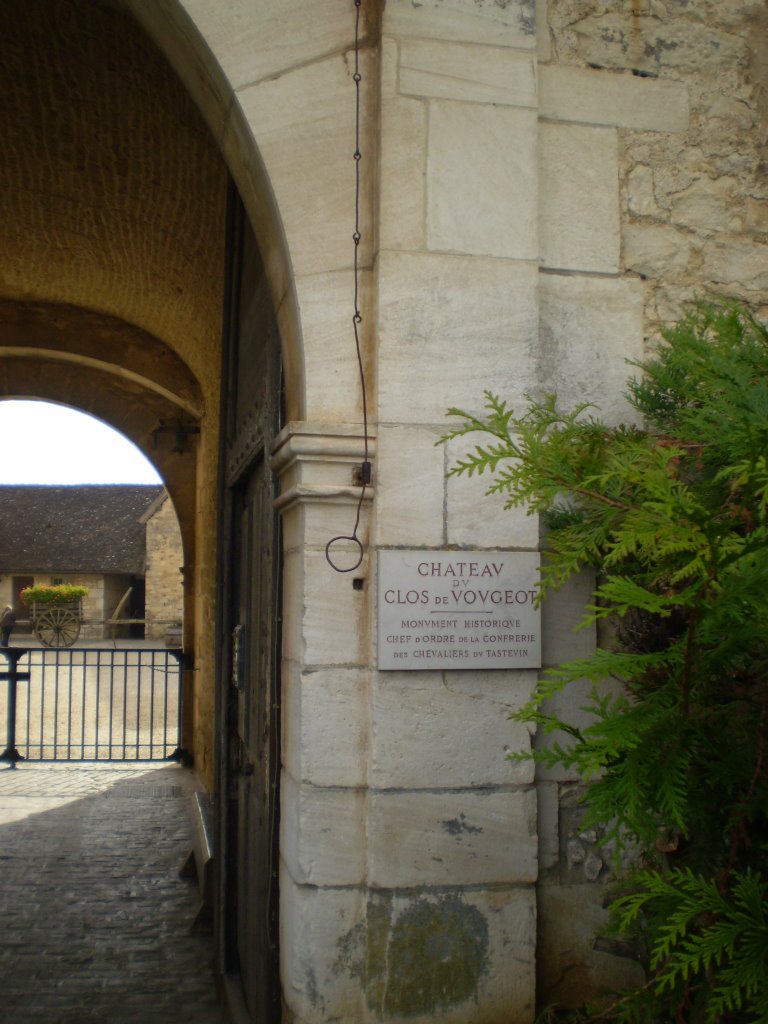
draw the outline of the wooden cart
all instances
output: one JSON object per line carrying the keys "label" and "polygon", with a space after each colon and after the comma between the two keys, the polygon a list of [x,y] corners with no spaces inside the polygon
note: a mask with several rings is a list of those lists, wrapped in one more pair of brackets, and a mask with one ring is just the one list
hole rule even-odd
{"label": "wooden cart", "polygon": [[46,604],[34,602],[32,606],[32,624],[34,635],[45,647],[71,647],[79,637],[82,620],[82,599],[74,601],[60,604]]}

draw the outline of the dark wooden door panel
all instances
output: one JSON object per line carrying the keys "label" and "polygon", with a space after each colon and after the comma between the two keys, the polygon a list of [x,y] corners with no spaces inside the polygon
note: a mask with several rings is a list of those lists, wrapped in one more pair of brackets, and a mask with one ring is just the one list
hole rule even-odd
{"label": "dark wooden door panel", "polygon": [[221,624],[223,669],[221,673],[222,785],[229,797],[222,830],[226,854],[221,878],[225,959],[229,974],[238,976],[243,999],[254,1024],[270,1024],[279,1020],[277,857],[279,755],[279,579],[280,565],[274,479],[269,467],[270,446],[279,426],[279,343],[269,293],[254,236],[237,201],[231,227],[229,311],[222,422],[225,428],[222,531],[225,537],[223,603]]}

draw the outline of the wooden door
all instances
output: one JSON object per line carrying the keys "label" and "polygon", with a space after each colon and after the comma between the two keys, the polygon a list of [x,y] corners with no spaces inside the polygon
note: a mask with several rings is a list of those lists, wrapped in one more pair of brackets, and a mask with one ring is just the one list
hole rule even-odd
{"label": "wooden door", "polygon": [[222,854],[218,888],[219,952],[229,991],[254,1024],[267,1024],[279,1020],[278,890],[279,730],[279,642],[280,562],[278,524],[274,509],[275,483],[269,465],[271,446],[279,425],[280,389],[278,338],[269,294],[256,242],[236,194],[231,199],[229,278],[222,423],[224,428],[222,493],[221,610],[219,629],[222,672],[220,680],[219,841]]}

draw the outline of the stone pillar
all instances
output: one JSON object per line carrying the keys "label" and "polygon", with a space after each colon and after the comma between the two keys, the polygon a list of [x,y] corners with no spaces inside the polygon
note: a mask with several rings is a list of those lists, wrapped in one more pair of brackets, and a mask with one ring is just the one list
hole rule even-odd
{"label": "stone pillar", "polygon": [[[281,480],[278,507],[282,516],[284,562],[282,675],[283,765],[281,780],[281,979],[286,1003],[294,1021],[365,1020],[364,999],[360,976],[352,976],[342,968],[350,935],[364,926],[367,861],[367,768],[370,733],[368,651],[369,555],[353,573],[335,573],[326,560],[325,547],[334,536],[352,533],[360,491],[353,483],[353,471],[363,460],[364,443],[357,425],[330,427],[305,422],[288,424],[276,440],[273,468]],[[333,544],[333,558],[341,567],[354,564],[360,552],[352,543]],[[363,509],[360,536],[368,536],[368,507]]]}
{"label": "stone pillar", "polygon": [[[381,145],[378,220],[379,242],[375,270],[378,306],[376,495],[372,537],[375,550],[392,548],[536,550],[537,524],[523,514],[502,513],[501,503],[484,499],[485,482],[445,480],[446,468],[466,445],[434,446],[448,426],[450,405],[480,413],[486,387],[518,400],[535,385],[537,371],[538,287],[536,36],[531,4],[403,2],[385,5],[381,49]],[[369,1019],[464,1022],[533,1019],[536,924],[537,819],[532,767],[506,761],[506,752],[529,746],[528,731],[510,724],[506,716],[530,695],[536,671],[371,671],[371,739],[367,800],[367,890],[364,922],[349,937],[343,970],[361,977]]]}

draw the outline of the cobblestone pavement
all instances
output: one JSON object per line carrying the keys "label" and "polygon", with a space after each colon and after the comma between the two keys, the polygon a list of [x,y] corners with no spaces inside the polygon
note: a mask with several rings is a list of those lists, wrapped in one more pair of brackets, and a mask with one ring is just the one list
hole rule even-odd
{"label": "cobblestone pavement", "polygon": [[222,1024],[211,971],[212,945],[210,937],[189,931],[199,904],[195,882],[179,878],[179,870],[191,848],[191,798],[195,776],[178,765],[60,765],[24,763],[16,771],[0,767],[0,1024]]}

